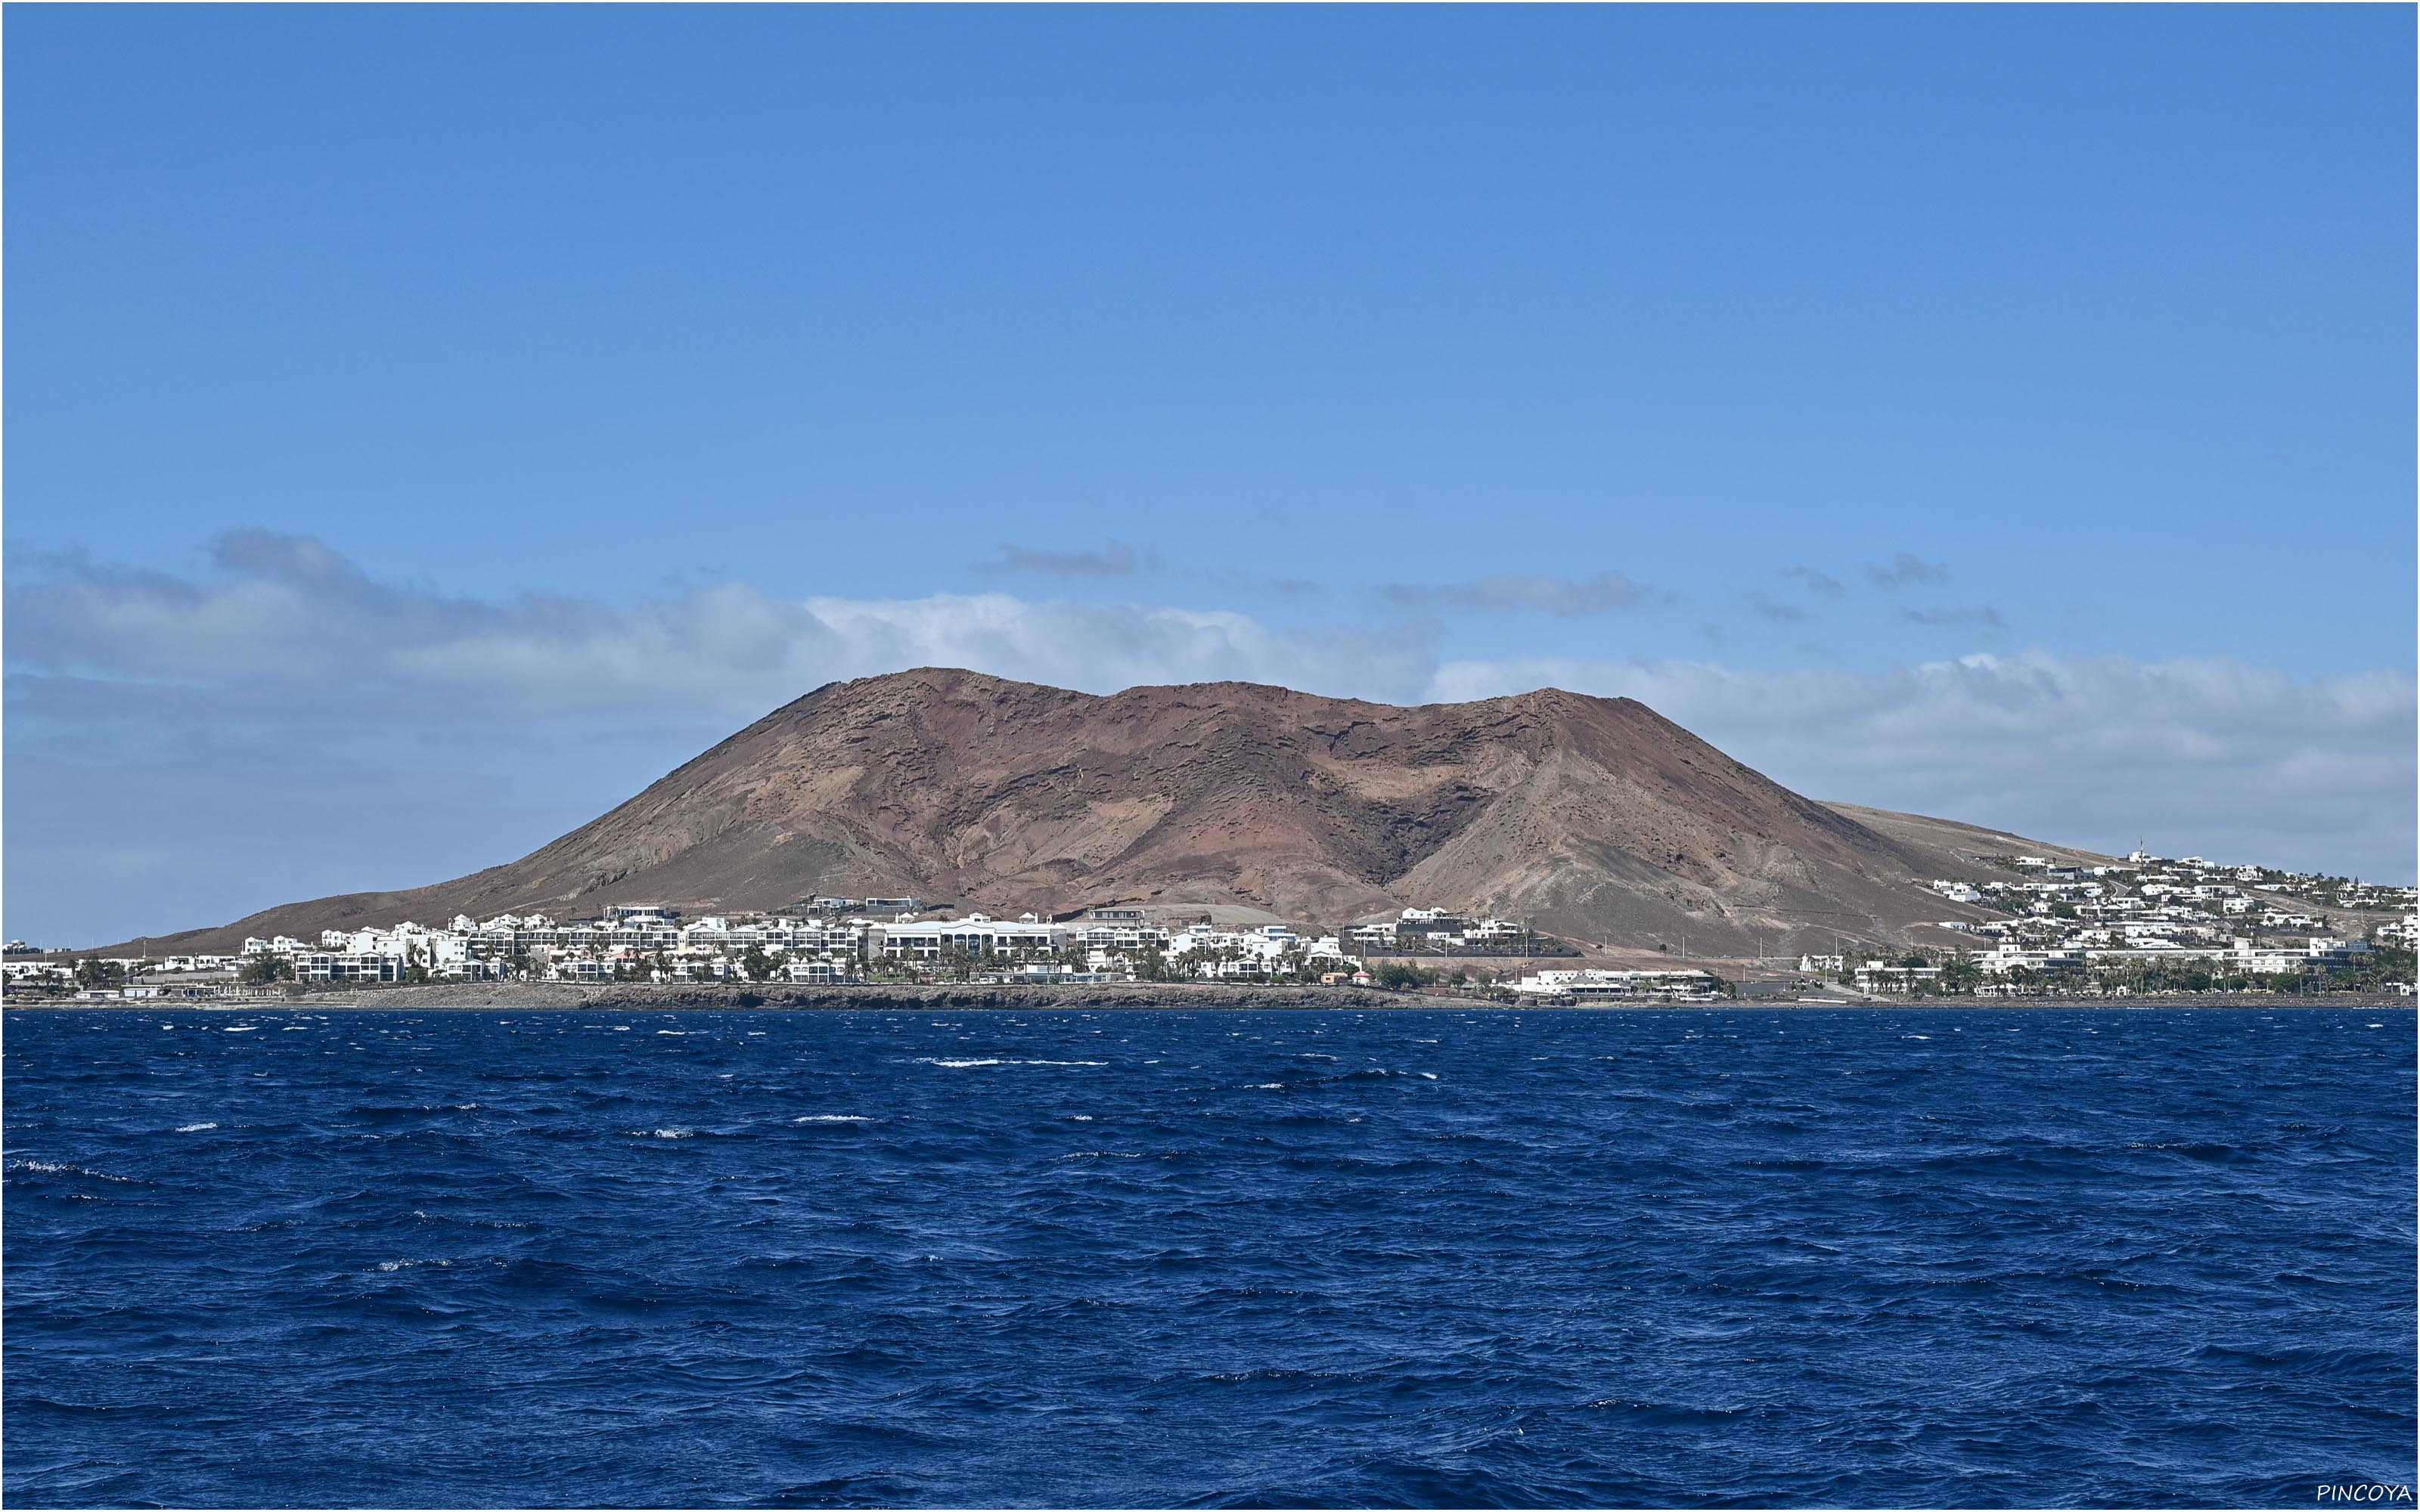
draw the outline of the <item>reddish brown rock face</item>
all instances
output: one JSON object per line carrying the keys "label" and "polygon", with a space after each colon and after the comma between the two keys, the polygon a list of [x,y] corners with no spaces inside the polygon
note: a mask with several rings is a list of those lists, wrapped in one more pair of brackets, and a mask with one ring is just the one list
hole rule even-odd
{"label": "reddish brown rock face", "polygon": [[176,938],[200,947],[254,933],[534,910],[578,918],[613,901],[654,901],[694,910],[784,909],[818,894],[917,896],[1009,914],[1117,903],[1245,905],[1289,920],[1338,924],[1419,904],[1490,911],[1590,945],[1652,946],[1688,933],[1699,953],[1745,951],[1796,931],[1894,937],[1917,921],[1972,913],[1920,892],[1924,878],[1975,873],[1958,851],[1963,826],[1824,806],[1782,788],[1636,702],[1546,690],[1483,702],[1401,708],[1233,683],[1133,688],[1104,698],[955,671],[923,670],[828,685],[755,722],[603,816],[517,862],[424,889],[319,900]]}

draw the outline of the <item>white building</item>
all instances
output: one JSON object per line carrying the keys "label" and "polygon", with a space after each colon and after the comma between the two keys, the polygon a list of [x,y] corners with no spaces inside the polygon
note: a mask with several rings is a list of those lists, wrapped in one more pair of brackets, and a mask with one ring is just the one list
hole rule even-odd
{"label": "white building", "polygon": [[2081,949],[2058,947],[2028,948],[2003,943],[1991,951],[1981,953],[1973,958],[1974,964],[1989,974],[2003,975],[2021,969],[2039,973],[2082,967],[2086,964],[2086,952]]}
{"label": "white building", "polygon": [[871,953],[886,958],[933,960],[951,952],[987,956],[1030,952],[1055,952],[1063,948],[1073,933],[1064,926],[1027,920],[999,921],[981,914],[971,914],[962,919],[899,922],[874,927],[869,933]]}
{"label": "white building", "polygon": [[1943,974],[1943,967],[1928,965],[1916,967],[1878,964],[1860,964],[1855,973],[1854,985],[1860,991],[1869,993],[1894,992],[1905,993],[1921,986],[1937,984]]}
{"label": "white building", "polygon": [[1543,971],[1515,982],[1513,992],[1527,998],[1567,1003],[1627,999],[1711,997],[1714,991],[1714,978],[1701,970],[1688,969],[1663,971],[1614,970],[1580,968]]}

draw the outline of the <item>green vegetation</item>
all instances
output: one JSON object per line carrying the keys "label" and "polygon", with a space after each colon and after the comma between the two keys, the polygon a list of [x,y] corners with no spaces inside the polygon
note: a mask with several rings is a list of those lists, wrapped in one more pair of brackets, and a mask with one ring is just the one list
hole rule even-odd
{"label": "green vegetation", "polygon": [[246,985],[264,986],[294,979],[294,970],[291,961],[284,956],[264,953],[246,958],[238,969],[238,980]]}
{"label": "green vegetation", "polygon": [[126,971],[121,964],[94,957],[77,959],[74,967],[75,980],[79,986],[88,990],[111,989],[122,985],[126,980]]}
{"label": "green vegetation", "polygon": [[2366,991],[2384,990],[2391,983],[2412,983],[2415,980],[2415,952],[2412,949],[2379,946],[2366,962],[2338,974],[2331,982],[2348,990]]}

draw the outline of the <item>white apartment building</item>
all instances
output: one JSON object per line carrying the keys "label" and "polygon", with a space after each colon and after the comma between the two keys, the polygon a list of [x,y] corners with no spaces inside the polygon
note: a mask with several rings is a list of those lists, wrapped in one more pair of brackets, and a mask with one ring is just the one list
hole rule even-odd
{"label": "white apartment building", "polygon": [[1570,1003],[1644,998],[1712,997],[1714,990],[1714,977],[1700,970],[1610,970],[1596,968],[1545,970],[1516,981],[1513,991],[1522,997]]}
{"label": "white apartment building", "polygon": [[1860,991],[1869,993],[1896,992],[1904,993],[1920,986],[1937,983],[1943,974],[1943,967],[1930,965],[1914,967],[1877,964],[1860,964],[1854,975],[1854,985]]}
{"label": "white apartment building", "polygon": [[2056,947],[2034,948],[2002,944],[1991,951],[1980,953],[1974,958],[1974,964],[1987,973],[2003,975],[2021,969],[2036,972],[2043,972],[2083,967],[2086,963],[2086,952],[2079,949]]}
{"label": "white apartment building", "polygon": [[996,920],[978,913],[961,919],[902,922],[875,926],[869,933],[869,952],[884,958],[934,960],[950,951],[985,956],[1029,952],[1055,952],[1063,947],[1073,933],[1065,927],[1034,920],[1032,916],[1016,921]]}

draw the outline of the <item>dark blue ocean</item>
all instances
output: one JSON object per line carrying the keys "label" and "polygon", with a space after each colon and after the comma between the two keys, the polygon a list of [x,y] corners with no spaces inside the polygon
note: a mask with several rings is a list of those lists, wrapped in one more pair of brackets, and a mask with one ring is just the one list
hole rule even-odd
{"label": "dark blue ocean", "polygon": [[10,1504],[271,1505],[2312,1504],[2319,1483],[2415,1481],[2414,1016],[2400,1011],[1663,1011],[1555,1012],[15,1012],[6,1017],[5,1493]]}

